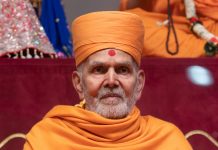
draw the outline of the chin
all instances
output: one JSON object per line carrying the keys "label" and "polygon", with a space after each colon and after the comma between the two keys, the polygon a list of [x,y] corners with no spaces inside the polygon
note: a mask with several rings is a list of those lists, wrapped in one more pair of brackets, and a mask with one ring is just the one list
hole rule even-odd
{"label": "chin", "polygon": [[114,105],[106,105],[102,103],[99,103],[95,110],[95,112],[104,117],[110,119],[120,119],[124,118],[128,115],[131,110],[127,105],[126,103],[121,103]]}

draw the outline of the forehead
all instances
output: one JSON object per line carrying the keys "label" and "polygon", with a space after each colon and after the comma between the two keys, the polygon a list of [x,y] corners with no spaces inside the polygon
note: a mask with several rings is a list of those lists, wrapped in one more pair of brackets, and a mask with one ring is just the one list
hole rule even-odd
{"label": "forehead", "polygon": [[104,49],[106,50],[101,50],[97,52],[96,52],[88,57],[87,62],[89,64],[91,64],[95,62],[104,63],[133,63],[133,58],[127,53],[123,51],[114,49]]}

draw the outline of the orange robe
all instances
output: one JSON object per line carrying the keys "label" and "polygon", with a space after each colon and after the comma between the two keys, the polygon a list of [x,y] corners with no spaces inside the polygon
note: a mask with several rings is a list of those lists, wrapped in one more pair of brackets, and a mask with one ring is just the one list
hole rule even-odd
{"label": "orange robe", "polygon": [[[185,8],[182,0],[171,0],[171,8],[175,27],[179,44],[179,53],[175,55],[170,55],[166,50],[166,42],[168,29],[166,25],[160,26],[159,27],[158,23],[167,20],[167,1],[159,0],[139,0],[139,7],[127,10],[124,10],[129,8],[124,7],[120,9],[139,15],[142,19],[144,23],[145,29],[144,48],[143,52],[145,56],[152,56],[172,58],[185,57],[196,57],[205,56],[204,46],[206,42],[205,40],[195,35],[190,29],[189,21],[187,19],[185,15]],[[197,14],[203,23],[204,27],[210,32],[217,36],[218,36],[218,0],[194,0],[196,6]],[[176,44],[174,38],[172,28],[171,33],[169,45],[169,51],[175,52],[176,48]]]}
{"label": "orange robe", "polygon": [[78,107],[72,106],[67,106],[61,105],[57,106],[47,113],[43,120],[36,124],[27,135],[27,141],[24,146],[24,150],[94,150],[166,150],[192,150],[190,145],[185,138],[179,129],[172,124],[158,119],[151,116],[141,116],[139,110],[135,107],[129,116],[126,117],[126,118],[114,120],[105,118],[97,114]]}

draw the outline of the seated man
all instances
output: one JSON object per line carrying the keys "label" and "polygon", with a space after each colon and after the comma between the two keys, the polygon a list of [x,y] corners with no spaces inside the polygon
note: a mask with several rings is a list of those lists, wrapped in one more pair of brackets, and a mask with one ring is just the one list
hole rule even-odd
{"label": "seated man", "polygon": [[144,86],[145,76],[144,71],[139,68],[141,59],[143,46],[144,28],[143,23],[137,15],[125,12],[113,11],[104,11],[102,12],[96,12],[87,14],[80,17],[75,20],[72,27],[73,31],[74,48],[77,71],[73,71],[73,84],[82,102],[74,106],[66,106],[62,105],[54,107],[51,111],[49,111],[41,121],[35,125],[27,135],[27,141],[24,146],[24,150],[53,150],[57,149],[70,150],[102,150],[106,149],[123,150],[193,150],[185,138],[180,130],[174,125],[151,116],[141,116],[140,111],[135,105],[137,101],[140,97]]}

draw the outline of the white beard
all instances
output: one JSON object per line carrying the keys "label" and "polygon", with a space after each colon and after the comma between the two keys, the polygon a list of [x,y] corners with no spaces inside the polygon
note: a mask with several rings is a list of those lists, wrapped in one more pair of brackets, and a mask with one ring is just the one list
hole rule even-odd
{"label": "white beard", "polygon": [[[132,94],[133,95],[129,97],[131,98],[127,98],[125,94],[124,90],[119,87],[115,89],[109,90],[111,89],[105,88],[104,87],[100,89],[97,96],[95,97],[90,96],[87,91],[84,91],[84,97],[86,101],[86,109],[97,113],[98,114],[106,118],[113,119],[118,119],[126,117],[131,111],[137,100],[135,98],[135,87]],[[115,93],[121,96],[120,97],[119,99],[117,96],[117,99],[115,103],[107,103],[106,100],[101,100],[101,97],[108,93]],[[84,87],[83,89],[85,89]]]}

